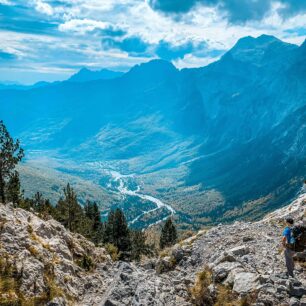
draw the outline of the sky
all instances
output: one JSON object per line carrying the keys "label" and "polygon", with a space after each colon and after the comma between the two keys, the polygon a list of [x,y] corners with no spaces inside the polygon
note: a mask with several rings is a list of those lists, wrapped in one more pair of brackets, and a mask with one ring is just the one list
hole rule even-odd
{"label": "sky", "polygon": [[272,35],[291,43],[300,44],[306,39],[306,0],[140,0],[0,0],[0,82],[11,82],[30,84],[40,81],[52,81],[65,79],[83,67],[95,70],[106,68],[118,71],[125,71],[136,64],[159,58],[171,61],[179,68],[204,66],[216,60],[236,43],[239,38],[250,35],[256,37],[262,34]]}

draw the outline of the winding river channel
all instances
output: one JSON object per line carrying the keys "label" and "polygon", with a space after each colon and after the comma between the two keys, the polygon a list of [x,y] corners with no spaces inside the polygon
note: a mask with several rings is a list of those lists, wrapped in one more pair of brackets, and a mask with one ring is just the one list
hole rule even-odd
{"label": "winding river channel", "polygon": [[[128,178],[134,177],[134,175],[123,175],[118,172],[114,171],[110,171],[110,175],[111,175],[114,181],[118,183],[118,187],[117,188],[120,193],[124,195],[134,196],[147,201],[154,203],[156,207],[152,209],[145,211],[140,214],[135,218],[129,222],[129,224],[133,224],[139,220],[142,217],[164,207],[168,210],[170,215],[176,214],[175,213],[175,211],[170,205],[166,204],[160,200],[150,195],[140,193],[140,187],[138,186],[137,185],[136,190],[132,190],[128,188],[128,184],[124,181]],[[167,216],[167,217],[162,219],[158,221],[153,224],[150,224],[150,226],[157,224],[161,222],[165,219],[169,217]]]}

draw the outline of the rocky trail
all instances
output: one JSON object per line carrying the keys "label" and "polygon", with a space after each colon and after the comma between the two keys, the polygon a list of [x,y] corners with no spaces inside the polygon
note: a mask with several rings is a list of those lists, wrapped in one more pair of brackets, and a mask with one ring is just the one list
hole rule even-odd
{"label": "rocky trail", "polygon": [[[258,222],[237,222],[233,224],[216,226],[206,231],[201,231],[196,235],[185,240],[162,253],[159,258],[147,259],[140,263],[113,262],[103,248],[98,248],[81,236],[70,233],[54,220],[44,221],[31,213],[20,209],[15,209],[10,205],[0,205],[0,244],[1,272],[7,267],[15,267],[18,278],[18,289],[1,292],[1,299],[20,298],[30,300],[38,296],[42,297],[40,305],[59,306],[69,305],[92,306],[101,305],[174,306],[201,305],[191,293],[200,272],[207,270],[211,275],[211,281],[203,292],[221,305],[245,305],[268,306],[281,305],[306,306],[306,276],[305,265],[306,253],[299,253],[300,263],[296,263],[296,277],[288,279],[285,274],[285,267],[280,245],[280,241],[283,224],[283,218],[289,215],[300,221],[305,221],[306,194],[300,196],[290,205],[274,212]],[[220,291],[223,287],[238,298],[233,304],[220,303]],[[89,255],[94,263],[87,272],[81,264]],[[52,291],[51,302],[43,299],[44,294],[47,290]],[[247,304],[241,304],[241,297],[253,297]]]}

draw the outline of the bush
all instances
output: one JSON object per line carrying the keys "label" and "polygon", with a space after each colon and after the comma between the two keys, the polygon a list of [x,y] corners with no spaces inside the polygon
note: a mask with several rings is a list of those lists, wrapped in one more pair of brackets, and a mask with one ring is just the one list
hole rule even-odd
{"label": "bush", "polygon": [[87,255],[84,255],[81,259],[77,261],[77,264],[83,269],[87,271],[92,271],[90,270],[94,269],[95,265],[93,260],[91,256]]}
{"label": "bush", "polygon": [[8,256],[2,255],[2,258],[0,258],[0,306],[10,306],[21,305],[20,300],[17,294],[18,290],[18,285],[16,277],[16,268],[10,261]]}
{"label": "bush", "polygon": [[195,284],[193,288],[191,288],[191,294],[194,301],[195,305],[200,306],[204,305],[209,306],[215,305],[212,297],[208,288],[212,283],[212,274],[210,270],[206,267],[202,272],[198,273]]}
{"label": "bush", "polygon": [[221,284],[219,284],[214,288],[214,292],[209,291],[209,286],[213,284],[212,279],[212,272],[206,267],[203,271],[198,274],[194,287],[190,291],[193,300],[196,306],[202,306],[250,306],[256,302],[257,294],[256,292],[249,293],[249,294],[241,298],[228,287]]}
{"label": "bush", "polygon": [[117,247],[114,245],[110,243],[107,243],[105,246],[105,248],[108,253],[111,257],[112,260],[114,261],[118,261],[120,257],[121,254],[120,253]]}

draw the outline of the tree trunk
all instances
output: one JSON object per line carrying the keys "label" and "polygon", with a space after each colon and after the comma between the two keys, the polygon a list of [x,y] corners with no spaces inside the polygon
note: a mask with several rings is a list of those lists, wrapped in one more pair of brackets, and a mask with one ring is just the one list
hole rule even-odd
{"label": "tree trunk", "polygon": [[4,205],[6,200],[5,197],[5,182],[2,174],[0,171],[0,200]]}

